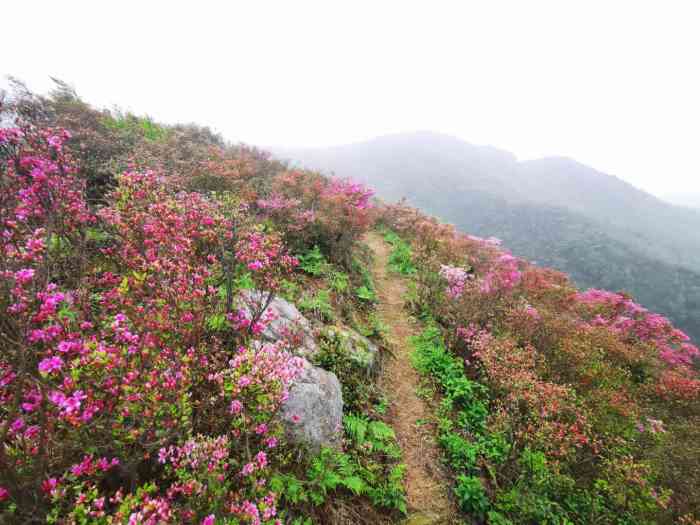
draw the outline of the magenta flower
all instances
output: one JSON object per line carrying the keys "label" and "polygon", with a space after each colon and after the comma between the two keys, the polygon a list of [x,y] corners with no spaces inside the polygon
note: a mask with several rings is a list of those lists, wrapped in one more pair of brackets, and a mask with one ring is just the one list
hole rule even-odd
{"label": "magenta flower", "polygon": [[80,408],[82,400],[86,399],[87,396],[84,394],[82,390],[77,390],[72,396],[68,397],[63,393],[59,391],[54,391],[49,394],[49,400],[62,409],[65,415],[70,415],[76,412]]}
{"label": "magenta flower", "polygon": [[255,459],[259,468],[261,469],[266,467],[267,465],[267,457],[265,453],[266,452],[260,451],[256,454]]}
{"label": "magenta flower", "polygon": [[50,478],[48,479],[43,481],[42,484],[42,490],[47,494],[51,494],[58,485],[58,480],[55,478]]}
{"label": "magenta flower", "polygon": [[55,371],[59,371],[62,367],[64,363],[60,357],[55,356],[50,358],[46,358],[41,361],[38,366],[39,371],[43,374],[50,374]]}
{"label": "magenta flower", "polygon": [[255,271],[259,270],[263,268],[263,264],[260,260],[256,260],[251,262],[247,264],[247,266],[249,270]]}
{"label": "magenta flower", "polygon": [[20,284],[25,284],[31,281],[35,274],[35,269],[21,269],[15,273],[15,280]]}
{"label": "magenta flower", "polygon": [[215,515],[213,514],[211,514],[207,516],[202,520],[201,525],[214,525],[215,521]]}
{"label": "magenta flower", "polygon": [[25,439],[33,439],[39,435],[40,431],[40,427],[37,425],[32,425],[25,430],[24,435]]}
{"label": "magenta flower", "polygon": [[10,430],[14,433],[21,431],[25,424],[23,419],[22,418],[18,418],[10,425]]}

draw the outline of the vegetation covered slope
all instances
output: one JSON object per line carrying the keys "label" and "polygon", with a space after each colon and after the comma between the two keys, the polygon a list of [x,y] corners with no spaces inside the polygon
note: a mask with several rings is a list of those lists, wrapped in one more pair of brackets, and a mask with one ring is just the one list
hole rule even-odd
{"label": "vegetation covered slope", "polygon": [[458,213],[472,226],[470,230],[482,236],[486,232],[497,232],[497,237],[515,253],[543,266],[566,270],[577,286],[583,289],[595,287],[611,290],[624,290],[633,295],[640,303],[653,310],[664,313],[696,340],[700,339],[700,273],[645,255],[612,237],[599,223],[563,208],[529,203],[511,204],[487,194],[470,194],[461,210],[448,209],[448,213]]}
{"label": "vegetation covered slope", "polygon": [[381,341],[373,319],[373,287],[357,242],[371,224],[370,191],[360,185],[304,172],[290,172],[253,149],[228,145],[207,130],[192,126],[165,127],[146,118],[92,109],[64,87],[48,98],[19,91],[0,108],[13,127],[0,129],[0,481],[0,523],[182,524],[385,523],[406,512],[401,455],[392,429],[382,420],[382,397],[367,372],[339,351],[337,340],[319,337],[317,360],[340,377],[346,392],[342,447],[312,451],[289,442],[278,412],[296,378],[308,364],[294,353],[303,342],[293,329],[272,344],[260,335],[273,319],[266,307],[276,295],[283,295],[320,323],[346,323]]}
{"label": "vegetation covered slope", "polygon": [[405,197],[409,203],[476,235],[500,237],[515,253],[570,273],[580,287],[594,286],[631,292],[646,306],[666,314],[696,339],[700,339],[698,284],[700,280],[700,212],[669,205],[619,180],[568,159],[556,158],[518,163],[513,155],[493,148],[474,146],[452,137],[430,133],[416,133],[382,137],[368,142],[317,150],[277,150],[277,155],[309,167],[355,178],[374,187],[382,198],[393,202]]}
{"label": "vegetation covered slope", "polygon": [[386,238],[395,245],[396,263],[413,281],[408,305],[424,320],[425,331],[413,340],[415,365],[423,373],[437,398],[438,439],[454,475],[454,492],[463,511],[491,524],[566,523],[696,523],[700,502],[697,491],[700,454],[697,446],[700,418],[700,350],[660,315],[647,311],[625,295],[599,290],[577,291],[563,274],[531,265],[502,250],[494,240],[465,235],[411,208],[388,206],[380,219],[402,238],[391,232]]}
{"label": "vegetation covered slope", "polygon": [[[463,513],[454,519],[495,524],[564,523],[697,523],[700,427],[698,349],[662,316],[646,310],[625,295],[597,290],[578,292],[563,274],[532,265],[501,250],[493,240],[468,236],[404,206],[377,207],[365,185],[308,171],[291,170],[256,149],[229,145],[208,130],[193,126],[164,126],[144,117],[92,109],[63,85],[49,98],[19,90],[1,106],[2,120],[13,124],[0,130],[0,517],[2,523],[117,524],[221,524],[400,523],[408,512],[401,449],[387,409],[387,399],[362,358],[345,353],[335,325],[350,326],[382,345],[377,293],[362,240],[375,225],[394,230],[385,234],[393,248],[387,262],[398,279],[408,278],[405,297],[384,297],[395,317],[403,300],[425,328],[412,339],[415,366],[427,381],[419,391],[435,412],[420,414],[436,422],[436,438],[453,475],[452,497]],[[336,447],[311,450],[290,440],[279,412],[306,362],[296,354],[305,336],[292,330],[272,344],[261,336],[273,318],[265,308],[274,296],[284,296],[318,324],[316,365],[336,374],[342,386],[345,413]],[[402,317],[401,334],[408,335],[408,317]]]}

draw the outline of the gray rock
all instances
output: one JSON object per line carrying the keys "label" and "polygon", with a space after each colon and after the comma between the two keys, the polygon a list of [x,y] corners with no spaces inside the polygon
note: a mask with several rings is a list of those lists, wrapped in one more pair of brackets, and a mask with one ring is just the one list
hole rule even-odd
{"label": "gray rock", "polygon": [[333,326],[321,328],[319,336],[325,340],[327,345],[331,345],[339,351],[349,357],[353,362],[369,371],[374,370],[377,364],[379,349],[369,339],[350,329]]}
{"label": "gray rock", "polygon": [[[276,315],[275,319],[268,323],[261,336],[269,342],[276,342],[283,339],[290,341],[293,353],[302,357],[312,357],[319,351],[311,324],[299,311],[293,304],[280,297],[274,297],[263,314],[270,311]],[[239,306],[245,311],[248,317],[252,316],[252,311],[265,305],[266,295],[258,291],[248,291],[241,294]]]}
{"label": "gray rock", "polygon": [[343,403],[341,386],[339,380],[333,373],[314,366],[304,359],[303,370],[291,385],[288,398],[283,404],[281,410],[281,418],[288,436],[291,442],[308,445],[312,451],[317,452],[322,446],[339,447],[342,436]]}

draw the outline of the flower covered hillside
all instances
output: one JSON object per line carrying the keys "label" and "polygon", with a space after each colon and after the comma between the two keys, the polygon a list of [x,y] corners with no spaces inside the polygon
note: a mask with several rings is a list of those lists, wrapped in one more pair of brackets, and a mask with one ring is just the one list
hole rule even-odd
{"label": "flower covered hillside", "polygon": [[[700,506],[697,491],[700,468],[700,351],[683,332],[673,327],[667,319],[636,304],[627,294],[597,290],[577,291],[563,274],[538,267],[512,256],[495,240],[465,235],[409,207],[385,206],[380,220],[410,243],[416,273],[412,305],[432,326],[416,343],[418,364],[443,389],[445,397],[441,435],[447,459],[455,470],[457,497],[464,497],[464,511],[481,513],[491,523],[670,523],[679,518],[693,524]],[[445,378],[444,359],[454,363],[454,373],[466,385],[453,394],[456,377]]]}
{"label": "flower covered hillside", "polygon": [[[185,139],[178,128],[167,128],[132,117],[119,118],[97,112],[77,101],[64,99],[53,114],[76,123],[82,143],[76,145],[73,133],[15,109],[15,127],[0,130],[0,521],[14,523],[238,523],[271,524],[285,522],[305,504],[311,514],[326,498],[283,499],[283,490],[273,480],[306,467],[314,484],[313,455],[300,446],[293,465],[280,411],[296,378],[311,364],[294,354],[299,342],[291,332],[273,341],[262,336],[277,315],[267,307],[302,276],[295,253],[342,244],[351,252],[372,221],[369,190],[359,186],[318,176],[313,202],[306,202],[302,184],[283,195],[272,190],[294,174],[248,149]],[[368,487],[386,480],[374,471],[370,480],[348,476],[345,499],[360,498],[381,514],[382,498],[369,502]],[[119,151],[99,165],[94,154],[114,133],[122,137],[134,156],[127,161]],[[185,165],[176,162],[168,145],[171,140],[197,154]],[[401,507],[400,480],[392,486],[397,492],[389,508]],[[350,461],[341,450],[326,461]]]}
{"label": "flower covered hillside", "polygon": [[[138,523],[175,522],[220,508],[242,516],[275,516],[275,496],[257,481],[266,477],[266,451],[275,445],[276,427],[272,419],[301,363],[284,349],[273,345],[251,346],[247,331],[229,331],[223,339],[212,334],[206,323],[223,301],[217,285],[223,272],[222,260],[234,251],[233,236],[238,234],[217,203],[199,195],[174,191],[154,172],[128,172],[120,176],[107,206],[92,214],[85,205],[73,162],[61,149],[68,132],[27,128],[2,131],[2,167],[2,336],[0,429],[3,497],[19,511],[44,508],[56,519],[72,521],[81,516],[124,519],[135,516]],[[271,275],[261,263],[246,266],[260,276],[260,288],[271,289],[286,270],[280,265]],[[261,234],[241,239],[238,256],[260,252],[267,236]],[[221,451],[204,471],[192,455],[209,447]],[[151,484],[162,464],[174,466],[166,484]],[[262,257],[278,257],[267,249]],[[208,481],[217,472],[215,485]]]}

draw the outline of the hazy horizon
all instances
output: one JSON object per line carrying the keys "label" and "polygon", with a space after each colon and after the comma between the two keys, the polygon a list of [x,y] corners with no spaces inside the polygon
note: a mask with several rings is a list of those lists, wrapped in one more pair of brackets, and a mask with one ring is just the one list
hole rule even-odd
{"label": "hazy horizon", "polygon": [[[117,106],[167,123],[194,122],[211,127],[230,140],[265,146],[324,147],[361,141],[396,132],[427,130],[448,134],[477,145],[488,145],[514,153],[521,160],[553,156],[567,157],[624,180],[659,197],[680,193],[700,193],[700,160],[695,152],[695,124],[700,118],[700,74],[693,65],[700,38],[694,27],[694,5],[678,2],[651,4],[592,2],[575,5],[549,1],[521,2],[495,1],[482,6],[436,2],[428,8],[409,2],[339,4],[323,2],[263,2],[222,5],[205,1],[196,4],[118,2],[60,4],[32,1],[3,6],[5,20],[31,20],[31,38],[27,38],[25,24],[4,24],[6,39],[20,44],[3,58],[0,74],[16,76],[40,93],[50,88],[49,74],[72,84],[85,100],[99,107]],[[40,4],[43,17],[33,17]]]}
{"label": "hazy horizon", "polygon": [[471,146],[490,148],[514,155],[518,162],[523,162],[548,158],[565,158],[590,167],[602,173],[616,177],[630,184],[636,188],[646,192],[668,203],[683,207],[700,208],[700,192],[657,192],[646,189],[638,185],[632,180],[625,179],[613,173],[608,173],[588,164],[582,160],[564,155],[551,155],[527,158],[519,156],[514,152],[493,144],[483,144],[435,130],[408,130],[390,133],[344,143],[316,146],[301,146],[295,147],[282,144],[255,144],[268,150],[284,160],[297,161],[299,159],[287,158],[283,155],[279,155],[279,152],[285,152],[292,153],[296,151],[332,150],[336,148],[366,143],[385,137],[420,134],[443,135],[463,141]]}

